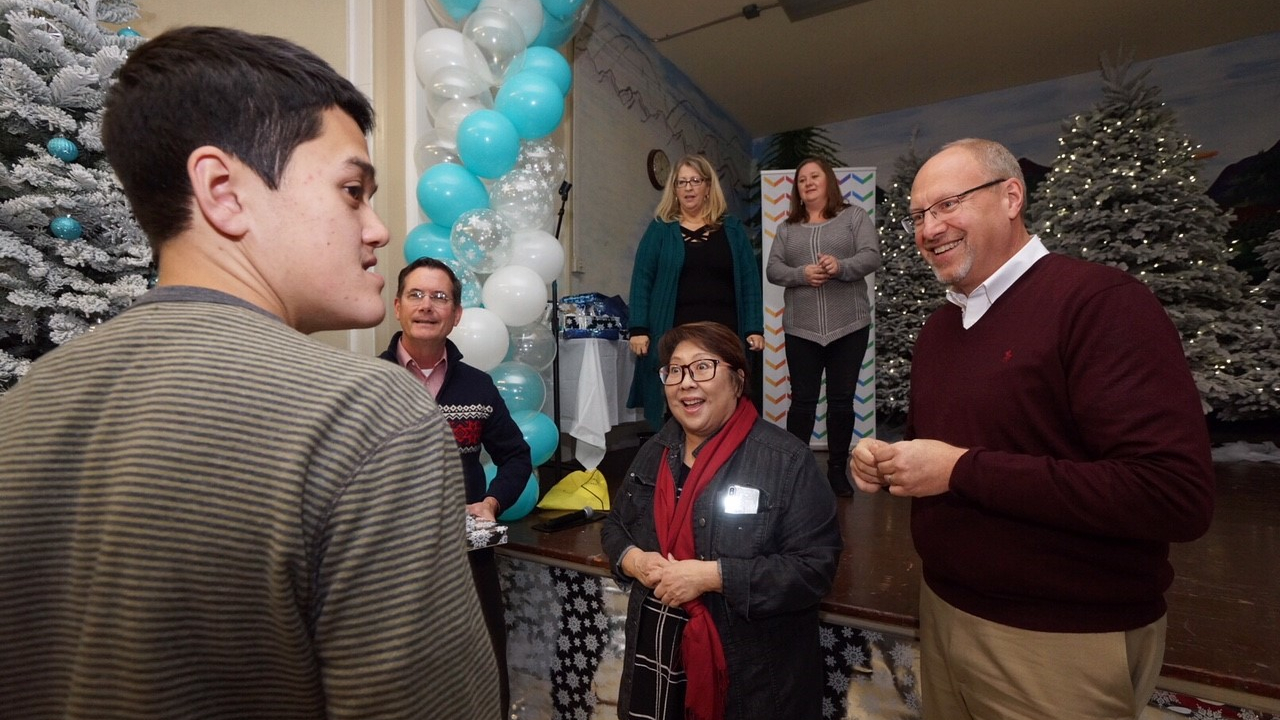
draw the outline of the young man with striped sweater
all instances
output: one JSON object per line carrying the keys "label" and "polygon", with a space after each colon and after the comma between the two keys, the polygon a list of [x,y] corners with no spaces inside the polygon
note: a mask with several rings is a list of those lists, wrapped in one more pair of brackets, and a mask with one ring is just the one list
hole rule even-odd
{"label": "young man with striped sweater", "polygon": [[131,54],[109,96],[103,126],[104,146],[158,259],[159,285],[119,317],[43,356],[0,403],[0,709],[14,718],[496,718],[499,714],[494,662],[464,555],[461,473],[452,435],[429,395],[407,374],[381,361],[331,349],[305,336],[312,331],[372,326],[384,316],[374,252],[389,236],[369,202],[377,185],[364,138],[374,122],[368,99],[315,55],[285,40],[217,28],[183,28],[158,35]]}

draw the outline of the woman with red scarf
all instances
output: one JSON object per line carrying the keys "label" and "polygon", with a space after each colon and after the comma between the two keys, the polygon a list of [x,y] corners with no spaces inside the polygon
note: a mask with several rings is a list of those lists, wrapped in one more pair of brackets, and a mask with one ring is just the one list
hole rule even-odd
{"label": "woman with red scarf", "polygon": [[703,322],[677,326],[661,337],[659,372],[671,417],[663,428],[639,450],[601,533],[615,576],[631,588],[626,627],[626,655],[619,700],[619,717],[704,720],[775,717],[820,719],[824,676],[819,638],[818,604],[833,582],[842,546],[834,496],[810,449],[783,429],[759,420],[754,406],[744,397],[746,357],[736,333],[719,323]]}

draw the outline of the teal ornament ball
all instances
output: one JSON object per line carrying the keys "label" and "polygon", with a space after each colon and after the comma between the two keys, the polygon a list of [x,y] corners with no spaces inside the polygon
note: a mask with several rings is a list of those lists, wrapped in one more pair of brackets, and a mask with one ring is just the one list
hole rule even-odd
{"label": "teal ornament ball", "polygon": [[76,220],[69,216],[62,216],[54,219],[50,224],[50,231],[57,238],[65,240],[77,240],[81,237],[83,230],[82,225]]}
{"label": "teal ornament ball", "polygon": [[126,27],[118,30],[116,35],[123,37],[139,37],[141,33],[139,33],[130,27]]}
{"label": "teal ornament ball", "polygon": [[56,137],[49,140],[46,145],[46,148],[51,155],[65,162],[73,162],[78,158],[79,152],[78,146],[71,140],[61,137]]}

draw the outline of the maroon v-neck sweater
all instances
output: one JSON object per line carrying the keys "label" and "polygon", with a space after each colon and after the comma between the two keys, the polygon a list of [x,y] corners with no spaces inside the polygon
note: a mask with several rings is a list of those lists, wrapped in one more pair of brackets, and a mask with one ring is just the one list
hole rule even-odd
{"label": "maroon v-neck sweater", "polygon": [[962,328],[960,308],[947,303],[930,317],[919,335],[912,368],[908,437],[937,439],[969,450],[954,467],[949,493],[913,501],[912,532],[928,586],[950,604],[979,617],[1024,629],[1063,632],[1099,632],[1131,629],[1155,621],[1166,611],[1163,595],[1174,575],[1167,558],[1169,542],[1194,540],[1208,529],[1213,507],[1213,475],[1205,420],[1178,334],[1159,303],[1144,285],[1122,271],[1052,253],[1035,264],[969,329]]}

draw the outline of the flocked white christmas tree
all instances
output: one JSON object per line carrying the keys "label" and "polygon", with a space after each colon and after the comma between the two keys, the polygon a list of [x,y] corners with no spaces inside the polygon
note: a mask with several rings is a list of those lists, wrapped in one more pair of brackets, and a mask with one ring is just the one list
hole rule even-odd
{"label": "flocked white christmas tree", "polygon": [[1280,327],[1280,229],[1273,232],[1255,248],[1255,253],[1262,261],[1268,272],[1267,276],[1259,285],[1256,291],[1260,303],[1267,307],[1272,321],[1276,327]]}
{"label": "flocked white christmas tree", "polygon": [[1174,113],[1159,100],[1159,89],[1147,82],[1148,70],[1135,72],[1128,61],[1111,64],[1103,60],[1103,99],[1092,110],[1064,121],[1059,154],[1029,209],[1032,226],[1049,248],[1124,269],[1146,283],[1163,304],[1183,338],[1184,350],[1207,409],[1224,421],[1280,415],[1280,370],[1275,329],[1246,276],[1227,263],[1235,253],[1226,241],[1229,219],[1208,196],[1197,172],[1196,147],[1180,128]]}
{"label": "flocked white christmas tree", "polygon": [[142,41],[131,29],[112,30],[102,23],[125,24],[139,14],[132,0],[0,0],[0,392],[14,384],[35,358],[121,311],[147,288],[151,251],[104,156],[99,132],[105,95],[128,52]]}
{"label": "flocked white christmas tree", "polygon": [[905,420],[909,397],[911,360],[916,338],[925,320],[945,299],[945,289],[917,251],[913,234],[905,231],[901,221],[909,212],[911,184],[924,160],[916,154],[914,142],[908,152],[896,160],[890,184],[877,209],[882,265],[876,274],[876,344],[877,424],[881,426],[897,425]]}

